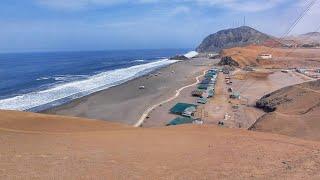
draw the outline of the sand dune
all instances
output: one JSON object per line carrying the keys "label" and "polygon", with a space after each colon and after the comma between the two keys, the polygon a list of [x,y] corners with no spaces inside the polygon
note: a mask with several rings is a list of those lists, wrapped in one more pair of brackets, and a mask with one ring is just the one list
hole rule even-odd
{"label": "sand dune", "polygon": [[277,109],[275,112],[269,113],[260,118],[252,128],[254,130],[259,131],[276,133],[285,135],[307,139],[312,140],[320,140],[320,80],[287,87],[270,94],[270,96],[263,98],[267,101],[275,105]]}
{"label": "sand dune", "polygon": [[316,142],[306,141],[283,136],[232,129],[217,128],[216,126],[184,126],[168,128],[133,128],[103,121],[81,119],[58,116],[40,115],[31,113],[3,111],[0,114],[0,136],[1,140],[0,157],[0,179],[12,179],[16,178],[31,179],[121,179],[233,179],[265,178],[270,179],[294,179],[318,177],[320,170],[319,166],[320,160],[319,154],[320,144]]}
{"label": "sand dune", "polygon": [[96,120],[92,120],[82,119],[74,117],[65,117],[53,115],[43,115],[35,113],[24,112],[8,111],[0,111],[0,130],[10,131],[15,132],[33,132],[38,133],[36,132],[45,133],[67,133],[99,131],[114,130],[119,129],[123,129],[130,126],[109,122],[107,123],[102,121]]}

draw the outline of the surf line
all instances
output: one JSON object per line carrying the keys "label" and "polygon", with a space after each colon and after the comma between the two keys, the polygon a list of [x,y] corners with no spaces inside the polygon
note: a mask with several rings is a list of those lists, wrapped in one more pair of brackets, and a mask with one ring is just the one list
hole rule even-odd
{"label": "surf line", "polygon": [[139,127],[143,124],[145,120],[148,116],[153,110],[161,105],[165,104],[177,98],[183,90],[189,87],[195,86],[196,85],[200,82],[199,78],[204,76],[207,70],[205,70],[202,75],[197,76],[196,78],[196,82],[182,87],[180,89],[176,90],[176,94],[168,99],[154,105],[148,108],[142,115],[136,124],[134,124],[134,127]]}

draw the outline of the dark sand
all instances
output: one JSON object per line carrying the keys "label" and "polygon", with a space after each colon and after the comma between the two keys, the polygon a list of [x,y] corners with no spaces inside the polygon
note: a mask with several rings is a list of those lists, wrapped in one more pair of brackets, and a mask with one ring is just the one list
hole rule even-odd
{"label": "dark sand", "polygon": [[[93,119],[110,120],[131,125],[135,124],[143,113],[147,108],[168,98],[175,94],[175,91],[181,87],[192,83],[195,81],[195,77],[200,75],[205,70],[210,68],[216,61],[202,58],[198,58],[190,61],[179,62],[158,70],[148,75],[129,81],[121,85],[110,88],[76,100],[64,105],[59,106],[45,111],[42,113],[81,117]],[[139,86],[146,86],[143,90],[139,89]],[[160,72],[162,73],[156,76],[154,75]],[[154,124],[162,124],[160,121]],[[186,96],[190,96],[188,93]]]}

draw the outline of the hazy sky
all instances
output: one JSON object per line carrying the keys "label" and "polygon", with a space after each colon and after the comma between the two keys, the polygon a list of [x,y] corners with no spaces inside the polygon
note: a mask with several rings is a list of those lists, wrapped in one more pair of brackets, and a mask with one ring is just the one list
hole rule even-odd
{"label": "hazy sky", "polygon": [[[310,0],[0,0],[0,52],[41,51],[99,50],[116,49],[192,48],[197,46],[204,37],[219,30],[243,24],[243,17],[246,16],[247,24],[261,31],[280,37],[304,9]],[[294,30],[295,34],[315,31],[320,24],[320,0]]]}

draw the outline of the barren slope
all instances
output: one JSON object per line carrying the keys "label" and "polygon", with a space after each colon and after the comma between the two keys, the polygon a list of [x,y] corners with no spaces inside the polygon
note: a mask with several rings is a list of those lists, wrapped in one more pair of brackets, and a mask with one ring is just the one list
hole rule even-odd
{"label": "barren slope", "polygon": [[303,35],[292,36],[286,37],[285,40],[289,40],[290,42],[290,40],[296,42],[296,43],[298,46],[309,45],[319,46],[320,42],[320,33],[318,32],[309,32],[311,33],[301,34]]}
{"label": "barren slope", "polygon": [[0,115],[0,131],[0,179],[12,179],[16,178],[31,179],[144,179],[251,179],[257,178],[270,179],[294,179],[319,177],[320,163],[319,151],[320,145],[317,143],[276,135],[239,130],[217,128],[213,126],[187,126],[153,129],[130,128],[104,122],[62,117],[3,111]]}
{"label": "barren slope", "polygon": [[274,41],[272,37],[268,35],[258,31],[250,27],[246,26],[242,26],[237,28],[231,29],[227,29],[219,31],[206,37],[199,46],[195,49],[199,52],[220,52],[221,49],[236,47],[249,45],[252,44],[262,44],[267,41],[272,42]]}
{"label": "barren slope", "polygon": [[[239,63],[241,67],[248,66],[260,66],[266,68],[295,68],[300,67],[298,68],[305,67],[316,67],[320,66],[320,49],[295,49],[277,48],[273,48],[262,46],[251,45],[244,47],[237,47],[223,50],[221,53],[221,56],[229,56]],[[257,61],[258,54],[263,54],[265,53],[274,55],[272,60],[263,60]]]}
{"label": "barren slope", "polygon": [[261,99],[268,104],[266,105],[277,109],[273,112],[265,115],[259,119],[252,129],[257,131],[270,132],[296,137],[312,140],[320,140],[320,80],[317,81],[309,82],[298,85],[287,87],[270,94]]}

